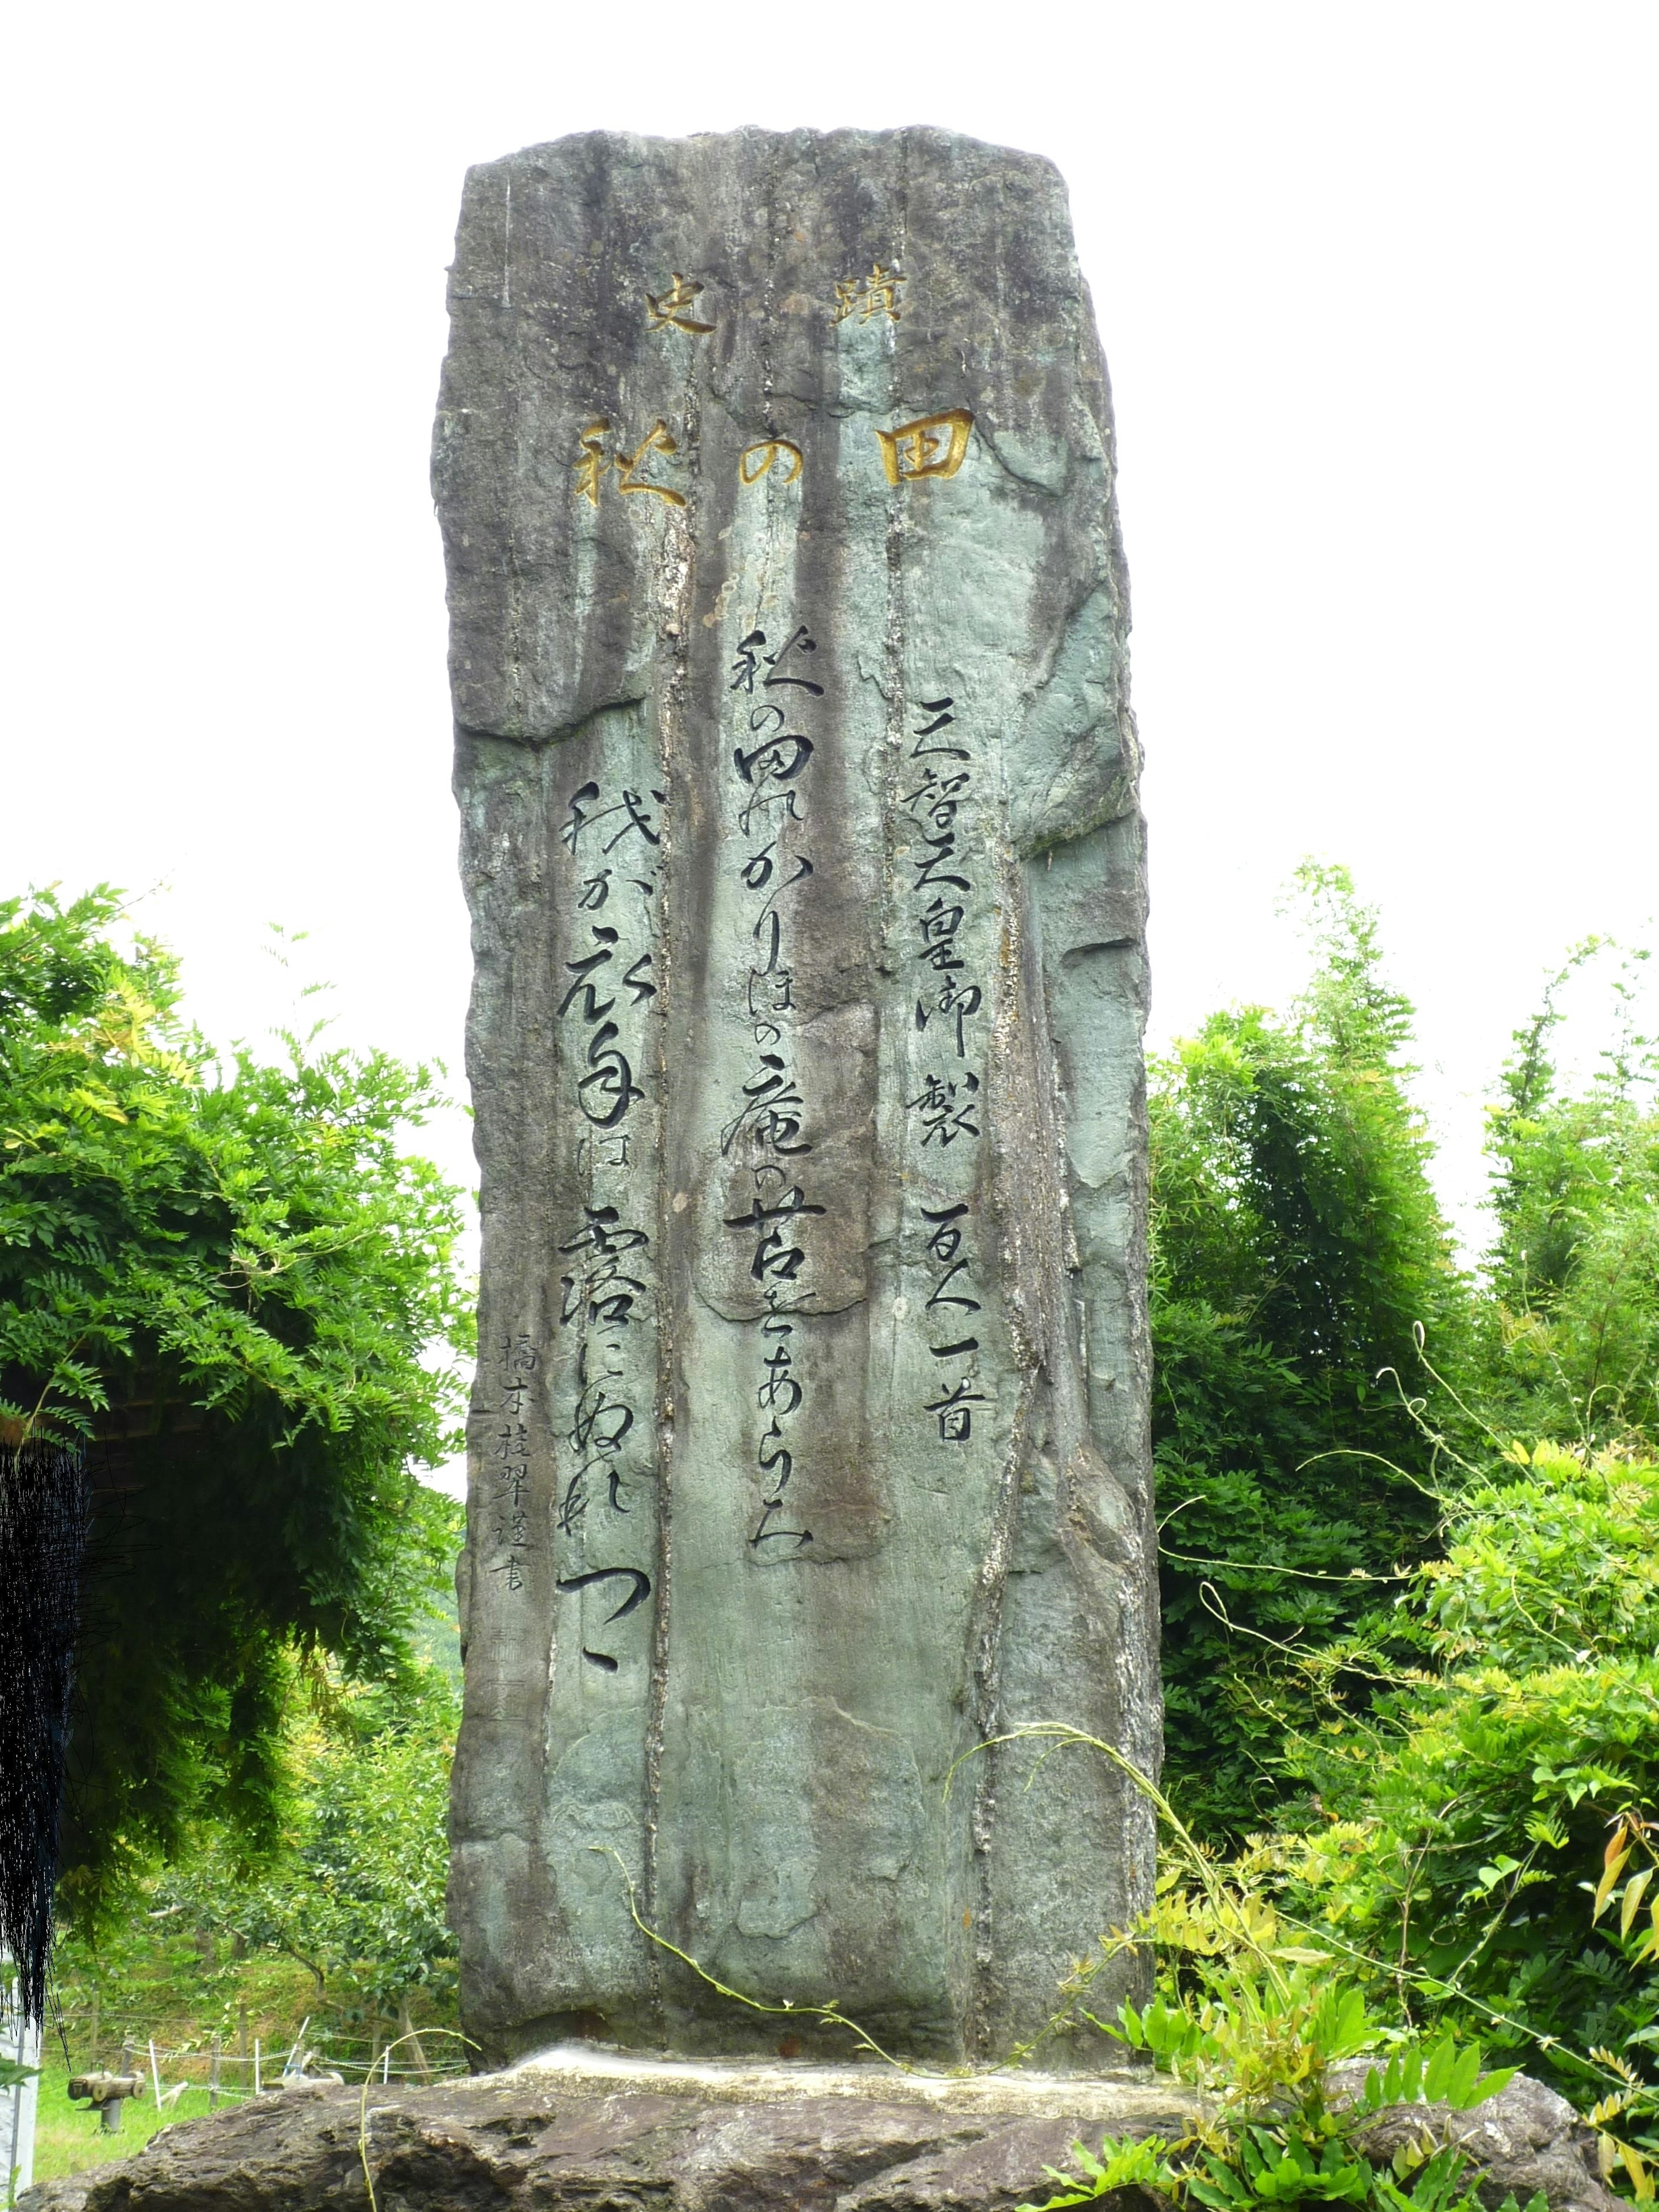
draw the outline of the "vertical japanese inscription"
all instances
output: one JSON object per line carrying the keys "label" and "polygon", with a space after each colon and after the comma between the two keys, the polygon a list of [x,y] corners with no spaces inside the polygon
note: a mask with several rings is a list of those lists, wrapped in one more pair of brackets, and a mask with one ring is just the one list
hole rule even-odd
{"label": "vertical japanese inscription", "polygon": [[494,1534],[498,1552],[490,1571],[501,1576],[509,1591],[522,1590],[527,1555],[532,1549],[526,1497],[529,1482],[529,1430],[526,1402],[540,1360],[529,1334],[520,1333],[506,1338],[499,1351],[500,1401],[486,1447]]}
{"label": "vertical japanese inscription", "polygon": [[921,1039],[919,1088],[905,1107],[932,1201],[920,1206],[921,1245],[929,1286],[922,1313],[928,1352],[935,1363],[934,1387],[919,1410],[935,1421],[939,1441],[965,1445],[972,1437],[973,1407],[993,1402],[978,1384],[979,1339],[971,1319],[983,1309],[975,1292],[977,1258],[974,1243],[974,1158],[980,1133],[986,986],[973,951],[984,916],[977,873],[985,848],[975,818],[975,763],[950,696],[921,702],[913,716],[900,813],[908,836],[907,971],[916,976],[913,1027]]}
{"label": "vertical japanese inscription", "polygon": [[800,1324],[813,1305],[809,1224],[827,1208],[812,1193],[808,1110],[796,1073],[791,1040],[799,1010],[789,945],[799,921],[798,897],[815,871],[805,847],[813,739],[804,726],[826,688],[811,673],[817,645],[805,624],[798,623],[780,645],[757,627],[740,641],[729,678],[738,720],[729,785],[750,949],[738,1017],[750,1031],[750,1068],[720,1137],[721,1154],[738,1169],[733,1185],[750,1200],[746,1209],[725,1217],[725,1227],[746,1239],[750,1275],[763,1306],[756,1407],[763,1421],[755,1443],[758,1498],[748,1546],[759,1557],[797,1558],[815,1540],[805,1521],[792,1437],[807,1393]]}
{"label": "vertical japanese inscription", "polygon": [[562,1595],[585,1600],[582,1659],[603,1674],[619,1672],[615,1632],[651,1595],[654,1535],[654,1316],[656,1291],[648,1212],[649,1186],[637,1187],[641,1164],[635,1140],[650,1053],[646,1027],[659,992],[653,972],[664,792],[587,781],[571,792],[560,838],[566,859],[562,876],[569,933],[556,1018],[563,1033],[562,1056],[578,1112],[573,1165],[581,1200],[559,1242],[558,1321],[562,1354],[556,1392],[559,1479],[555,1517]]}

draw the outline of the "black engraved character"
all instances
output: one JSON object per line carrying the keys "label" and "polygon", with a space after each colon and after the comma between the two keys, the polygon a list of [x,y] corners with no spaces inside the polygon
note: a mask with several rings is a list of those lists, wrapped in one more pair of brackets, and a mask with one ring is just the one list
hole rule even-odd
{"label": "black engraved character", "polygon": [[629,1061],[615,1046],[619,1032],[615,1023],[605,1022],[594,1033],[586,1054],[589,1072],[581,1078],[577,1085],[579,1106],[588,1121],[600,1129],[613,1128],[625,1115],[632,1103],[644,1094],[633,1082]]}
{"label": "black engraved character", "polygon": [[783,1035],[772,1018],[793,1008],[793,969],[772,963],[763,969],[750,969],[747,986],[747,1009],[751,1022],[757,1024],[755,1042],[758,1044],[778,1042]]}
{"label": "black engraved character", "polygon": [[[651,1577],[638,1569],[617,1567],[609,1569],[597,1569],[559,1579],[556,1587],[561,1593],[573,1593],[595,1584],[619,1579],[629,1581],[631,1588],[617,1607],[606,1619],[605,1626],[624,1619],[645,1601],[652,1592]],[[583,1657],[591,1663],[609,1674],[618,1671],[617,1659],[583,1646]]]}
{"label": "black engraved character", "polygon": [[955,943],[964,921],[965,908],[959,903],[948,903],[938,895],[915,919],[922,946],[915,957],[933,967],[938,974],[962,968],[964,964]]}
{"label": "black engraved character", "polygon": [[734,690],[742,690],[752,696],[759,660],[759,650],[767,642],[765,632],[755,629],[740,641],[729,689]]}
{"label": "black engraved character", "polygon": [[924,889],[937,890],[944,885],[969,894],[974,888],[971,879],[952,872],[938,872],[957,860],[955,830],[950,828],[935,836],[924,835],[921,842],[928,849],[928,858],[912,860],[911,864],[917,872],[917,879],[912,889],[916,894]]}
{"label": "black engraved character", "polygon": [[775,1415],[757,1447],[757,1464],[772,1494],[763,1497],[762,1517],[750,1540],[750,1547],[758,1551],[763,1544],[781,1541],[793,1542],[798,1553],[814,1540],[811,1530],[770,1527],[771,1521],[784,1510],[786,1492],[793,1473],[793,1456],[784,1443],[779,1421]]}
{"label": "black engraved character", "polygon": [[[527,1555],[536,1548],[528,1541],[528,1515],[523,1503],[523,1492],[528,1479],[528,1465],[521,1460],[507,1460],[497,1472],[497,1502],[503,1510],[494,1523],[494,1535],[505,1548],[507,1555],[495,1563],[490,1572],[503,1576],[507,1589],[517,1592],[524,1588],[524,1569]],[[528,1350],[528,1340],[520,1340]]]}
{"label": "black engraved character", "polygon": [[572,1477],[566,1489],[558,1516],[558,1526],[562,1532],[571,1534],[585,1516],[588,1501],[587,1477],[592,1467],[602,1462],[592,1462],[579,1469]]}
{"label": "black engraved character", "polygon": [[[776,672],[790,651],[816,652],[816,642],[803,626],[799,626],[792,637],[776,653],[764,656],[763,665],[775,672],[762,679],[763,689],[787,685],[796,686],[813,696],[823,696],[824,686],[804,677],[784,675]],[[740,641],[732,667],[732,680],[728,689],[743,690],[752,696],[759,667],[763,663],[761,650],[768,642],[765,632],[757,629],[750,632]]]}
{"label": "black engraved character", "polygon": [[812,757],[814,748],[811,741],[803,734],[785,732],[781,728],[763,737],[757,744],[747,750],[740,747],[734,749],[733,763],[744,782],[754,787],[770,780],[782,786],[793,782]]}
{"label": "black engraved character", "polygon": [[799,1408],[804,1395],[801,1384],[789,1371],[793,1363],[787,1346],[778,1345],[764,1363],[766,1376],[757,1390],[757,1406],[780,1418],[787,1418]]}
{"label": "black engraved character", "polygon": [[783,893],[811,876],[814,872],[812,861],[802,856],[797,856],[795,874],[786,881],[777,884],[763,903],[751,933],[760,942],[769,924],[774,960],[776,956],[778,942],[777,917],[775,902]]}
{"label": "black engraved character", "polygon": [[[653,828],[649,818],[643,811],[640,794],[635,791],[624,788],[621,807],[605,810],[606,814],[623,811],[629,817],[605,844],[603,849],[607,855],[629,833],[636,830],[651,847],[660,845],[660,836]],[[653,788],[651,797],[659,805],[666,803],[666,793]],[[596,821],[605,817],[595,816]]]}
{"label": "black engraved character", "polygon": [[495,1475],[499,1496],[517,1510],[522,1507],[523,1493],[529,1479],[527,1462],[519,1458],[507,1456]]}
{"label": "black engraved character", "polygon": [[743,881],[746,888],[752,891],[763,890],[771,879],[775,869],[771,855],[775,851],[777,841],[774,839],[769,844],[746,857],[741,872]]}
{"label": "black engraved character", "polygon": [[581,832],[590,820],[584,803],[597,800],[600,794],[598,784],[590,781],[574,793],[570,799],[568,817],[561,829],[561,838],[574,856],[576,852]]}
{"label": "black engraved character", "polygon": [[757,1232],[756,1249],[750,1271],[753,1279],[764,1284],[771,1275],[782,1281],[793,1282],[805,1258],[805,1251],[787,1243],[785,1230],[770,1224],[789,1222],[805,1215],[823,1215],[826,1210],[823,1206],[807,1202],[800,1188],[796,1185],[769,1208],[757,1194],[748,1214],[726,1219],[725,1226],[752,1229]]}
{"label": "black engraved character", "polygon": [[767,950],[766,968],[754,972],[768,975],[776,972],[789,974],[793,972],[782,967],[781,963],[781,920],[775,910],[764,917],[753,933]]}
{"label": "black engraved character", "polygon": [[570,1479],[559,1513],[558,1525],[565,1533],[571,1533],[586,1515],[590,1498],[590,1478],[597,1472],[604,1472],[608,1484],[608,1505],[611,1510],[625,1515],[632,1510],[623,1501],[621,1490],[622,1473],[615,1461],[602,1455],[586,1461]]}
{"label": "black engraved character", "polygon": [[611,1398],[603,1382],[588,1385],[578,1404],[568,1440],[574,1451],[606,1458],[617,1453],[634,1424],[634,1412],[623,1402]]}
{"label": "black engraved character", "polygon": [[912,732],[917,742],[913,745],[911,757],[917,758],[936,754],[966,760],[971,757],[965,748],[945,745],[925,745],[922,741],[954,722],[955,717],[948,711],[954,703],[952,697],[947,696],[938,701],[919,702],[921,711],[934,718],[921,729]]}
{"label": "black engraved character", "polygon": [[813,1533],[809,1529],[773,1528],[768,1525],[774,1516],[782,1510],[783,1502],[781,1498],[764,1501],[761,1522],[749,1540],[751,1547],[757,1549],[764,1543],[779,1540],[793,1541],[798,1553],[814,1540]]}
{"label": "black engraved character", "polygon": [[969,1264],[966,1260],[960,1260],[954,1262],[941,1279],[927,1301],[927,1308],[930,1310],[937,1307],[954,1307],[968,1311],[981,1310],[981,1302],[964,1295],[949,1292],[949,1285],[957,1274],[966,1271]]}
{"label": "black engraved character", "polygon": [[969,1213],[969,1205],[964,1201],[938,1210],[922,1209],[922,1218],[935,1224],[927,1239],[927,1249],[930,1255],[946,1264],[955,1260],[961,1245],[963,1231],[957,1224]]}
{"label": "black engraved character", "polygon": [[721,1154],[729,1154],[732,1144],[745,1129],[754,1130],[771,1149],[783,1156],[809,1152],[813,1146],[799,1139],[804,1117],[804,1100],[780,1054],[763,1052],[760,1056],[760,1071],[742,1087],[746,1104],[722,1133]]}
{"label": "black engraved character", "polygon": [[[574,857],[583,830],[621,812],[627,817],[603,847],[606,855],[627,836],[637,831],[651,847],[659,846],[660,836],[655,830],[638,792],[624,788],[622,801],[592,812],[587,811],[586,803],[596,800],[601,796],[598,784],[589,781],[571,796],[569,818],[561,826],[560,837]],[[650,795],[659,805],[666,803],[665,792],[653,789]]]}
{"label": "black engraved character", "polygon": [[776,672],[790,652],[796,649],[804,653],[817,651],[816,643],[803,625],[798,627],[793,635],[776,653],[765,656],[765,664],[775,672],[763,679],[763,690],[787,685],[800,688],[813,696],[823,696],[824,688],[822,684],[800,676],[791,676]]}
{"label": "black engraved character", "polygon": [[918,1031],[925,1030],[932,1012],[955,1016],[956,1031],[956,1048],[958,1058],[965,1058],[965,1020],[979,1010],[983,998],[978,984],[960,984],[953,975],[946,978],[934,1007],[930,1010],[920,996],[916,1001],[915,1026]]}
{"label": "black engraved character", "polygon": [[[902,803],[907,811],[918,811],[939,829],[949,828],[954,821],[963,797],[972,783],[972,771],[967,769],[943,777],[937,769],[929,769],[923,782],[906,796]],[[918,810],[918,802],[924,802]]]}
{"label": "black engraved character", "polygon": [[584,879],[580,896],[577,902],[578,910],[598,910],[605,904],[609,895],[609,880],[613,872],[607,866]]}
{"label": "black engraved character", "polygon": [[967,1380],[963,1380],[949,1393],[927,1404],[923,1409],[938,1414],[940,1440],[966,1443],[971,1437],[971,1404],[992,1402],[987,1394],[970,1389]]}
{"label": "black engraved character", "polygon": [[977,1112],[978,1077],[969,1071],[957,1082],[947,1082],[936,1074],[925,1078],[923,1091],[907,1103],[907,1110],[920,1111],[924,1124],[923,1145],[938,1139],[942,1147],[947,1147],[960,1135],[979,1136],[981,1128],[973,1116]]}
{"label": "black engraved character", "polygon": [[597,1208],[585,1207],[586,1225],[570,1243],[559,1248],[562,1255],[583,1255],[586,1261],[579,1274],[562,1277],[563,1297],[560,1317],[561,1325],[568,1324],[586,1305],[588,1320],[614,1328],[630,1325],[635,1297],[645,1294],[646,1282],[624,1272],[621,1255],[649,1244],[649,1235],[641,1229],[621,1227],[618,1210],[611,1205]]}
{"label": "black engraved character", "polygon": [[581,1019],[590,1024],[601,1018],[616,1004],[613,997],[599,1003],[591,977],[595,970],[611,961],[618,932],[604,925],[594,925],[591,933],[600,949],[583,958],[564,963],[567,970],[577,978],[568,989],[556,1012],[562,1019],[580,994],[582,999]]}

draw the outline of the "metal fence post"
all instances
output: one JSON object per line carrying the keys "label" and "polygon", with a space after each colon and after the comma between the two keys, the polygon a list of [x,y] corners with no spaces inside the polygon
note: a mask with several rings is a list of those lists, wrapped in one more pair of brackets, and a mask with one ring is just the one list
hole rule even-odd
{"label": "metal fence post", "polygon": [[[0,2199],[9,2208],[18,2192],[32,2185],[39,2077],[33,2075],[11,2090],[0,2092]],[[0,2053],[21,2065],[38,2069],[40,2057],[40,2030],[24,2020],[19,1984],[9,1977],[0,1983]]]}

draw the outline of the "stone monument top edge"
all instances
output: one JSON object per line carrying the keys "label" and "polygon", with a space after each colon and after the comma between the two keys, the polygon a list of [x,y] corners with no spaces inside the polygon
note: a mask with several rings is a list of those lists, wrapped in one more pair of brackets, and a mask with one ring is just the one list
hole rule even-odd
{"label": "stone monument top edge", "polygon": [[925,149],[948,148],[1046,172],[1064,186],[1064,174],[1053,157],[1030,149],[1012,146],[933,123],[918,123],[874,128],[849,124],[825,129],[803,125],[781,130],[750,123],[727,130],[671,134],[642,133],[603,127],[561,134],[556,138],[532,141],[502,154],[468,165],[467,176],[486,174],[543,156],[580,149],[638,149],[647,154],[737,143],[801,149],[815,144],[837,157],[864,145],[877,150],[898,143]]}

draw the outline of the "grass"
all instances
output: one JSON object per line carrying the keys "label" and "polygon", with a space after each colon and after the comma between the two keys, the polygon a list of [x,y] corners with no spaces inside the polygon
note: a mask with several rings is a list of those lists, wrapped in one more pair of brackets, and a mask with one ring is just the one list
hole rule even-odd
{"label": "grass", "polygon": [[192,2085],[158,2112],[150,2089],[142,2099],[126,2100],[122,2108],[122,2127],[115,2135],[103,2133],[97,2112],[70,2103],[66,2093],[68,2076],[63,2067],[44,2069],[40,2083],[33,2173],[35,2181],[52,2179],[135,2154],[161,2129],[178,2121],[205,2116],[210,2109],[208,2088]]}

